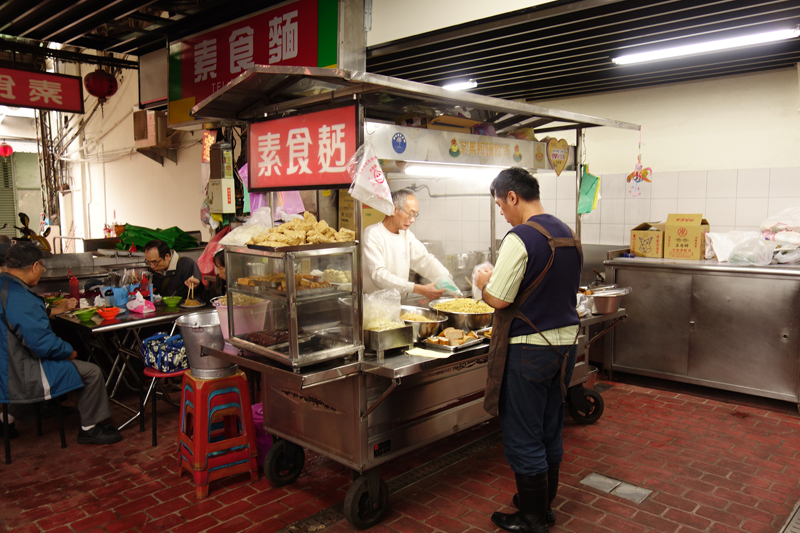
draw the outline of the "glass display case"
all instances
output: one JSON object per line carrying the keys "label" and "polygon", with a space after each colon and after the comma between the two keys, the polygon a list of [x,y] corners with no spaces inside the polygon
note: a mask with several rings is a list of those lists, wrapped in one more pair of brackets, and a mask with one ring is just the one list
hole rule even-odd
{"label": "glass display case", "polygon": [[228,342],[235,346],[298,368],[331,359],[346,357],[362,358],[363,350],[359,309],[360,281],[357,268],[357,248],[354,242],[279,247],[275,248],[255,245],[226,247],[227,298],[229,335]]}

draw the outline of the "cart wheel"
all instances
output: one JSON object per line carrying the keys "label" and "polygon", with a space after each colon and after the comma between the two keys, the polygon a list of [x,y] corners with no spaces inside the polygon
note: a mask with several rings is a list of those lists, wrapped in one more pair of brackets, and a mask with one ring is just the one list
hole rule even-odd
{"label": "cart wheel", "polygon": [[388,498],[389,492],[387,484],[384,480],[380,479],[378,502],[376,506],[370,506],[369,499],[368,480],[368,476],[361,476],[352,483],[345,497],[343,508],[345,516],[352,525],[359,529],[367,529],[379,523],[382,519],[388,507]]}
{"label": "cart wheel", "polygon": [[294,449],[294,456],[290,461],[286,454],[286,441],[281,440],[273,444],[273,445],[267,453],[264,460],[264,473],[271,483],[276,486],[284,486],[292,483],[298,478],[302,471],[304,465],[305,455],[302,447],[294,445],[290,446]]}
{"label": "cart wheel", "polygon": [[581,424],[592,424],[601,417],[604,410],[604,402],[601,395],[597,391],[590,389],[583,389],[584,397],[585,401],[589,404],[589,408],[585,411],[580,411],[570,400],[567,404],[570,414],[575,421]]}

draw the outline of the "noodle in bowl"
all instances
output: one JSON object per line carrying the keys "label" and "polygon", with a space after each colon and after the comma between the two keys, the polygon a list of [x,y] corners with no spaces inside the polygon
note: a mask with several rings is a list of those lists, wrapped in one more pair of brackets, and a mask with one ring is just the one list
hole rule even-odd
{"label": "noodle in bowl", "polygon": [[[454,298],[440,298],[429,303],[429,307],[434,310],[447,316],[448,320],[447,325],[453,327],[466,331],[476,330],[491,326],[494,309],[483,303],[479,306],[474,300],[463,298],[458,299]],[[491,311],[482,311],[487,308]],[[456,310],[454,309],[464,309],[464,311]],[[479,312],[469,312],[474,310]]]}

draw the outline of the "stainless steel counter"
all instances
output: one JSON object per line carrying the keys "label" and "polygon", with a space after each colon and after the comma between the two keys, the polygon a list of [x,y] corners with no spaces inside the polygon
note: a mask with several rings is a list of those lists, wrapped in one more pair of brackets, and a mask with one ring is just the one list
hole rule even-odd
{"label": "stainless steel counter", "polygon": [[630,258],[617,258],[605,262],[607,281],[622,286],[630,286],[632,291],[622,302],[629,312],[629,318],[612,332],[604,363],[607,371],[621,371],[657,377],[794,402],[800,406],[800,268],[796,265],[773,265],[764,267],[701,261]]}

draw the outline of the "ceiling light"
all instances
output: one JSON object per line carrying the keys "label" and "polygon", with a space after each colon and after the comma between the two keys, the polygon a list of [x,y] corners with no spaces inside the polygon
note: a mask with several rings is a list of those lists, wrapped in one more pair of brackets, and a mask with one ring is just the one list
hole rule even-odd
{"label": "ceiling light", "polygon": [[467,89],[476,88],[478,84],[476,80],[470,79],[471,80],[444,85],[442,88],[446,90],[458,91]]}
{"label": "ceiling light", "polygon": [[615,64],[624,65],[699,54],[772,42],[794,38],[800,36],[800,26],[790,30],[779,30],[726,39],[717,40],[700,43],[620,56],[612,59]]}

